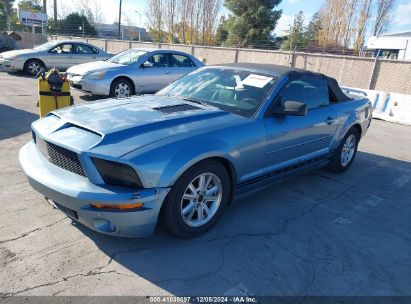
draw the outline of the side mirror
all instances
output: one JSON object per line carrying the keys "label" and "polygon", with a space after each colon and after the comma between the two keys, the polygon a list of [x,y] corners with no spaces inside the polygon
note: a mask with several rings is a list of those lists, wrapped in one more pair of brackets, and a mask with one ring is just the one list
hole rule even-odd
{"label": "side mirror", "polygon": [[152,68],[154,66],[153,63],[152,63],[148,61],[147,61],[143,63],[141,67],[146,68]]}
{"label": "side mirror", "polygon": [[305,116],[307,113],[307,105],[301,102],[293,101],[285,101],[282,107],[277,107],[273,109],[273,114],[282,115],[284,115]]}

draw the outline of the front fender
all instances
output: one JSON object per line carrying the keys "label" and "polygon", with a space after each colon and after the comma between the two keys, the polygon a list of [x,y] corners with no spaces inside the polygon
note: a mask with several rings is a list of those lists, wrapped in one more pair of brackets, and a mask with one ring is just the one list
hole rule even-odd
{"label": "front fender", "polygon": [[239,154],[237,150],[236,150],[227,143],[217,140],[211,140],[204,142],[198,140],[197,142],[193,142],[188,145],[183,146],[183,148],[176,152],[166,165],[162,174],[160,175],[158,183],[164,187],[172,186],[187,170],[195,164],[203,160],[215,157],[226,159],[235,167],[235,155]]}
{"label": "front fender", "polygon": [[227,160],[236,168],[235,163],[236,156],[240,153],[229,144],[219,139],[199,139],[186,140],[178,142],[174,142],[167,145],[158,147],[155,149],[149,149],[143,153],[140,151],[133,155],[129,155],[128,160],[135,164],[135,166],[142,174],[142,178],[146,187],[169,187],[173,185],[184,172],[192,166],[200,161],[208,158],[217,157],[223,158]]}

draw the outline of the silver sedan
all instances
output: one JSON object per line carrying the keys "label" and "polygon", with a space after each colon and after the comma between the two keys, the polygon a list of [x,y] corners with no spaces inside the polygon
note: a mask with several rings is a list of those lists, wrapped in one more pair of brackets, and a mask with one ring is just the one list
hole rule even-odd
{"label": "silver sedan", "polygon": [[69,79],[73,88],[95,95],[119,97],[126,97],[134,94],[151,93],[158,91],[182,76],[204,65],[201,61],[187,53],[172,50],[156,49],[133,48],[120,53],[107,60],[78,65],[74,66],[67,70]]}
{"label": "silver sedan", "polygon": [[112,54],[106,52],[93,45],[79,41],[71,40],[53,40],[32,49],[27,49],[4,52],[0,54],[0,67],[2,71],[24,71],[31,75],[37,75],[42,68],[50,69],[49,68],[55,67],[61,70],[65,70],[74,65],[100,60],[106,59],[112,56]]}

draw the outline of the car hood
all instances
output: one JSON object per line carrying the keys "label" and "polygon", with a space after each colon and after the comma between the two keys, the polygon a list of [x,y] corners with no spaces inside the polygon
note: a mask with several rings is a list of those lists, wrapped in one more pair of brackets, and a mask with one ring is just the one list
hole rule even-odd
{"label": "car hood", "polygon": [[223,111],[215,107],[195,104],[176,98],[152,95],[123,99],[110,99],[103,102],[80,105],[56,111],[45,117],[33,123],[33,130],[43,138],[52,142],[80,152],[86,151],[101,155],[116,157],[121,157],[135,150],[154,142],[176,135],[192,136],[194,134],[221,127],[233,120],[244,118]]}
{"label": "car hood", "polygon": [[109,61],[94,61],[96,62],[91,62],[77,65],[70,67],[67,71],[67,73],[72,74],[79,75],[83,75],[87,73],[92,72],[103,70],[114,69],[115,69],[123,66]]}
{"label": "car hood", "polygon": [[8,58],[19,55],[24,55],[38,52],[33,49],[23,49],[21,50],[14,50],[1,53],[1,54],[3,57],[4,58]]}

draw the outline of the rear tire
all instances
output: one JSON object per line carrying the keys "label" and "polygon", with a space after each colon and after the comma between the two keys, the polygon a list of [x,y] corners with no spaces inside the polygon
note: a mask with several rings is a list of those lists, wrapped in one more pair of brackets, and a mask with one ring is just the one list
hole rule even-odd
{"label": "rear tire", "polygon": [[110,88],[110,96],[112,97],[119,98],[128,97],[132,95],[134,95],[134,87],[133,83],[129,80],[125,78],[120,78],[113,81]]}
{"label": "rear tire", "polygon": [[178,180],[172,188],[167,196],[164,209],[164,218],[166,226],[171,233],[180,238],[190,238],[198,236],[206,232],[217,222],[229,200],[230,196],[230,178],[224,166],[216,160],[205,160],[195,165],[186,171]]}
{"label": "rear tire", "polygon": [[27,60],[24,66],[24,72],[32,76],[37,76],[41,70],[45,68],[45,66],[43,62],[37,59],[30,59],[28,60]]}
{"label": "rear tire", "polygon": [[331,161],[327,168],[330,171],[337,173],[341,173],[346,171],[350,167],[353,162],[355,158],[360,138],[360,134],[358,130],[353,126],[347,133],[341,143],[336,152],[331,159]]}

